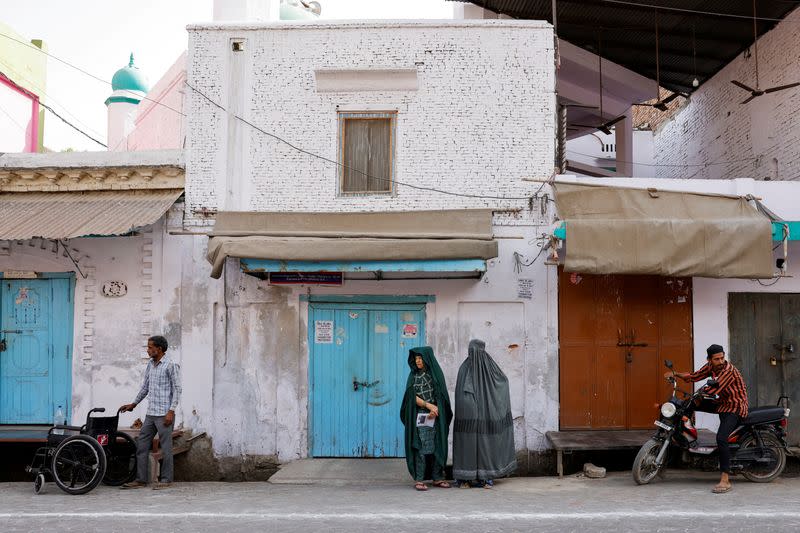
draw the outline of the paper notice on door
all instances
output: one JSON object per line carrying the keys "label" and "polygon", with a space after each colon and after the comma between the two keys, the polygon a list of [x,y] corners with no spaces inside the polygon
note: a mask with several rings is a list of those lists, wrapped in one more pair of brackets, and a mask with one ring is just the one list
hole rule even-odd
{"label": "paper notice on door", "polygon": [[315,320],[315,344],[333,344],[333,336],[334,322],[331,320]]}
{"label": "paper notice on door", "polygon": [[416,427],[433,427],[435,422],[435,417],[429,415],[429,413],[417,413]]}
{"label": "paper notice on door", "polygon": [[517,288],[518,298],[523,299],[532,299],[533,293],[533,280],[529,279],[519,278],[517,281]]}
{"label": "paper notice on door", "polygon": [[417,337],[418,328],[417,324],[409,323],[403,324],[402,331],[402,337],[407,338],[413,338]]}

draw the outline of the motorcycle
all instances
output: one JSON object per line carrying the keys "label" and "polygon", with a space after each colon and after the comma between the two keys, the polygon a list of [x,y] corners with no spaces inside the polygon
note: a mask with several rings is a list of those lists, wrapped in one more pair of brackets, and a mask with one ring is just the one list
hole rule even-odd
{"label": "motorcycle", "polygon": [[[717,400],[718,396],[708,394],[709,389],[718,385],[715,379],[709,379],[704,386],[691,394],[677,388],[677,381],[672,362],[665,359],[665,366],[673,372],[668,379],[673,385],[672,397],[660,407],[660,417],[654,423],[658,430],[640,449],[634,461],[632,473],[635,482],[640,485],[647,484],[664,470],[670,454],[681,450],[681,459],[686,463],[696,463],[718,455],[717,445],[702,445],[698,440],[698,433],[691,420],[697,404],[704,399]],[[782,401],[789,399],[782,395],[778,401],[778,406],[758,407],[752,408],[746,418],[742,420],[729,437],[731,456],[731,473],[740,473],[747,479],[754,482],[771,482],[782,473],[786,465],[787,446],[786,431],[790,409],[780,405]],[[683,399],[678,398],[679,393],[683,395]]]}

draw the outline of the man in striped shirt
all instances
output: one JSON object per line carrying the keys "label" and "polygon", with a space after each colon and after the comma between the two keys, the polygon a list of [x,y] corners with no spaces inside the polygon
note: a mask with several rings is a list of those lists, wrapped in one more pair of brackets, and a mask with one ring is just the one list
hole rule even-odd
{"label": "man in striped shirt", "polygon": [[144,398],[148,396],[148,409],[137,440],[137,476],[135,481],[123,484],[122,488],[129,489],[141,488],[147,485],[148,476],[149,454],[154,437],[158,434],[162,455],[161,480],[154,480],[153,490],[169,488],[173,480],[172,429],[176,409],[180,401],[181,391],[180,366],[164,353],[168,350],[168,341],[162,336],[153,336],[148,339],[147,352],[150,359],[144,373],[143,383],[134,401],[119,408],[121,412],[132,411]]}
{"label": "man in striped shirt", "polygon": [[676,376],[687,382],[696,382],[712,376],[718,384],[708,388],[707,395],[718,396],[717,400],[705,400],[697,407],[697,411],[715,413],[719,414],[720,422],[716,437],[719,453],[721,477],[720,482],[714,487],[713,492],[722,493],[730,491],[731,485],[729,478],[730,470],[730,452],[728,440],[731,433],[748,414],[748,400],[746,387],[740,372],[730,362],[726,361],[723,347],[717,344],[712,344],[707,350],[708,363],[694,373],[676,373]]}

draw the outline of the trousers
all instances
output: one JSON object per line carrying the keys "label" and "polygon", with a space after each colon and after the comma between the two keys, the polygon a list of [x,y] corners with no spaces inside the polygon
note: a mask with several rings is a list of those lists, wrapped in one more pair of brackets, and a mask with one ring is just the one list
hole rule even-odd
{"label": "trousers", "polygon": [[719,456],[719,467],[721,472],[726,473],[730,473],[730,459],[731,455],[728,440],[730,435],[740,422],[741,418],[737,413],[719,413],[715,404],[707,400],[702,402],[695,410],[705,412],[718,414],[720,420],[720,424],[716,434],[716,440]]}
{"label": "trousers", "polygon": [[162,457],[160,473],[161,482],[173,482],[172,426],[164,426],[164,416],[157,416],[147,415],[140,431],[137,441],[137,480],[146,484],[149,480],[149,455],[154,437],[158,434]]}

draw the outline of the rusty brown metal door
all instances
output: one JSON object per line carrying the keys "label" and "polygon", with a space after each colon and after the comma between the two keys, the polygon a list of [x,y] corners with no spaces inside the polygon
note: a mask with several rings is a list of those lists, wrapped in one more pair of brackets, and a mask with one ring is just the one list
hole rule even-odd
{"label": "rusty brown metal door", "polygon": [[566,273],[562,270],[559,275],[560,385],[560,429],[644,429],[651,428],[659,406],[668,396],[668,388],[663,379],[663,359],[672,359],[678,368],[691,368],[692,356],[691,280],[650,276],[601,276]]}
{"label": "rusty brown metal door", "polygon": [[800,294],[754,293],[730,293],[728,298],[729,308],[728,320],[731,347],[728,354],[731,361],[742,373],[748,389],[749,402],[751,406],[775,405],[780,395],[788,396],[792,410],[788,430],[788,440],[790,445],[800,444],[800,358],[800,352]]}

